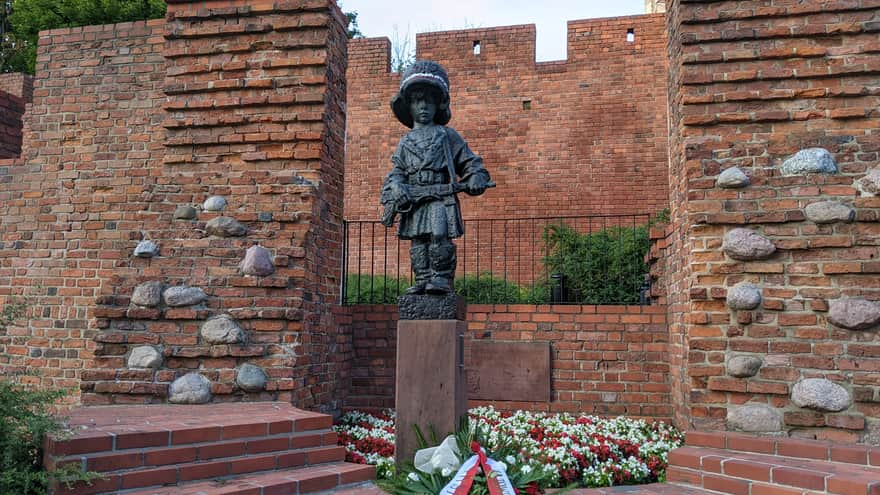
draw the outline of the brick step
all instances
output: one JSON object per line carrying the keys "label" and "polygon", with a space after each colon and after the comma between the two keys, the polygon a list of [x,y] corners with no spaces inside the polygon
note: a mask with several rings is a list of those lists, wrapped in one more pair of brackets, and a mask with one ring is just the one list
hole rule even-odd
{"label": "brick step", "polygon": [[861,465],[880,466],[880,446],[845,444],[824,441],[771,437],[763,437],[739,433],[723,432],[687,432],[685,444],[691,446],[724,449],[731,451],[746,452],[783,456],[793,458],[820,460]]}
{"label": "brick step", "polygon": [[880,495],[880,468],[850,463],[845,463],[744,452],[705,447],[686,446],[670,452],[667,479],[671,482],[683,483],[713,491],[738,495],[777,494],[782,495],[825,494],[848,495]]}
{"label": "brick step", "polygon": [[586,488],[567,491],[564,493],[575,495],[615,495],[619,494],[636,495],[717,495],[717,493],[685,485],[681,485],[672,483],[656,483],[645,485],[628,485],[598,488]]}
{"label": "brick step", "polygon": [[75,409],[68,420],[68,432],[48,439],[46,447],[47,454],[54,460],[71,455],[156,447],[177,447],[182,445],[285,434],[320,430],[327,431],[332,425],[332,417],[324,414],[304,411],[285,403],[268,402],[243,404],[239,403],[196,405],[158,405],[90,407]]}
{"label": "brick step", "polygon": [[57,466],[68,464],[78,464],[85,470],[103,473],[108,472],[141,468],[153,468],[166,465],[204,461],[217,461],[221,459],[278,452],[294,453],[304,449],[320,447],[337,447],[337,434],[331,430],[312,430],[301,433],[242,438],[237,439],[147,448],[136,448],[49,458],[47,466],[50,470]]}
{"label": "brick step", "polygon": [[166,466],[129,469],[102,473],[102,479],[92,487],[80,483],[70,490],[61,487],[54,492],[58,495],[81,495],[110,492],[155,486],[169,485],[187,482],[223,478],[249,473],[255,473],[307,466],[318,466],[324,464],[344,461],[345,455],[344,447],[338,446],[323,447],[258,455],[252,455],[188,463],[175,464]]}
{"label": "brick step", "polygon": [[[300,410],[286,403],[266,403],[201,404],[199,405],[141,405],[80,408],[71,412],[67,433],[46,440],[46,466],[76,463],[86,469],[103,475],[91,484],[80,483],[70,488],[58,486],[52,491],[57,495],[84,495],[142,490],[152,487],[187,485],[208,480],[236,479],[241,480],[264,477],[275,472],[318,473],[300,468],[345,465],[345,448],[336,445],[337,434],[331,430],[332,418],[328,415]],[[301,479],[322,486],[325,476],[315,475]],[[349,473],[347,469],[337,467],[335,481],[342,480],[340,473]],[[299,489],[299,477],[293,486]],[[363,466],[353,470],[358,474]]]}
{"label": "brick step", "polygon": [[291,495],[329,491],[335,492],[340,488],[350,490],[350,494],[363,491],[364,495],[376,493],[376,489],[362,483],[375,479],[375,470],[373,466],[338,462],[316,466],[288,469],[254,475],[239,476],[226,479],[186,483],[176,486],[130,491],[116,492],[127,495]]}

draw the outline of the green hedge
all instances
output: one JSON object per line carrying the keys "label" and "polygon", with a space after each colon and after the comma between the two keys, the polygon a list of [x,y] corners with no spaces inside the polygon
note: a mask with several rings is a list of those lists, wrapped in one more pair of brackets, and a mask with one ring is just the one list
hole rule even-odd
{"label": "green hedge", "polygon": [[[456,278],[454,284],[456,293],[465,297],[470,304],[541,304],[549,301],[549,289],[543,284],[523,287],[500,278],[494,277],[487,272],[476,276],[470,275]],[[399,278],[361,274],[348,274],[346,278],[345,304],[397,304],[397,298],[412,284],[408,276]]]}
{"label": "green hedge", "polygon": [[643,286],[648,270],[644,259],[650,248],[649,231],[650,227],[665,220],[669,215],[664,210],[644,225],[632,227],[611,227],[589,233],[581,233],[572,227],[563,223],[547,225],[543,237],[548,254],[544,259],[545,266],[549,273],[562,276],[564,285],[568,292],[567,301],[585,304],[636,304],[640,302],[639,288]]}

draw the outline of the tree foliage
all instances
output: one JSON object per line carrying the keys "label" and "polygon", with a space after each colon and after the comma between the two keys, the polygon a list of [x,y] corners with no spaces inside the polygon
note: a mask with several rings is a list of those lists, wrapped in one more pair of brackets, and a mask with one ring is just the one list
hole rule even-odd
{"label": "tree foliage", "polygon": [[358,11],[352,11],[350,12],[346,12],[345,14],[348,21],[347,33],[349,39],[363,38],[364,36],[360,29],[358,25]]}
{"label": "tree foliage", "polygon": [[164,17],[166,7],[165,0],[0,0],[4,2],[3,17],[1,24],[5,24],[0,47],[0,72],[21,72],[34,73],[38,38],[40,31],[59,28],[116,23]]}

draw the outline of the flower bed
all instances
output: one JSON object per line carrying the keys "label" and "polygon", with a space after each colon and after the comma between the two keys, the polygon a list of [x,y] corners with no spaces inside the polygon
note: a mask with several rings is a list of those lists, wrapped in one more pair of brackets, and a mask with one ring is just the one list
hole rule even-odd
{"label": "flower bed", "polygon": [[[574,485],[590,487],[649,483],[664,480],[668,452],[682,444],[682,435],[672,427],[663,423],[648,424],[644,421],[624,418],[606,419],[590,416],[559,415],[518,411],[514,413],[499,412],[489,406],[469,410],[471,428],[487,451],[492,452],[502,447],[513,447],[518,456],[497,460],[517,465],[517,471],[542,473],[537,483],[541,489]],[[376,465],[379,480],[394,477],[394,415],[391,410],[382,415],[375,416],[359,412],[347,413],[335,428],[339,436],[339,444],[346,447],[348,461]]]}

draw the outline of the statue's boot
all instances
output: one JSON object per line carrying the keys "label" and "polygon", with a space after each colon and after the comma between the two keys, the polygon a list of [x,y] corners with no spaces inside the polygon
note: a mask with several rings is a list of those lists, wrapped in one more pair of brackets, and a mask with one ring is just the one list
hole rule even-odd
{"label": "statue's boot", "polygon": [[415,284],[406,290],[404,294],[411,295],[417,295],[424,294],[427,286],[431,278],[432,274],[429,257],[428,243],[418,243],[414,240],[410,250],[411,264],[415,277]]}
{"label": "statue's boot", "polygon": [[436,244],[431,244],[429,250],[429,255],[432,274],[431,278],[426,287],[426,292],[433,294],[447,294],[453,292],[453,279],[457,261],[456,254],[456,247],[452,242],[446,241],[447,242]]}

